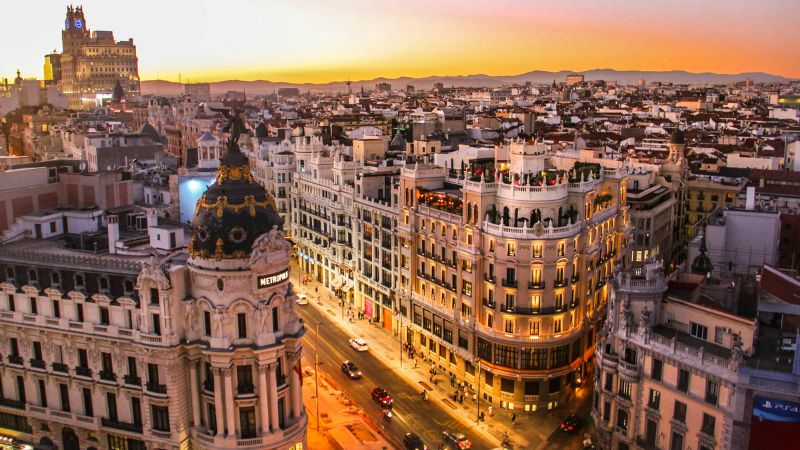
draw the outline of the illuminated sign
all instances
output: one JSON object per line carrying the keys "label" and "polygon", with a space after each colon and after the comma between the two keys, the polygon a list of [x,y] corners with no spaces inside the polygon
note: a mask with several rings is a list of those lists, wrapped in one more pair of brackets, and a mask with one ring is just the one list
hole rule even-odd
{"label": "illuminated sign", "polygon": [[269,287],[281,283],[289,278],[289,270],[287,269],[283,271],[276,274],[267,275],[259,276],[257,279],[257,284],[259,289]]}
{"label": "illuminated sign", "polygon": [[757,396],[754,398],[753,415],[762,420],[770,420],[778,422],[800,422],[800,403]]}

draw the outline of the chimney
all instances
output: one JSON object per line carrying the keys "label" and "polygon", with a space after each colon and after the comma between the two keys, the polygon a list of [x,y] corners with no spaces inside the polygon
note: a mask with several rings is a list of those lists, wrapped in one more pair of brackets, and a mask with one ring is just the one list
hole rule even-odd
{"label": "chimney", "polygon": [[755,208],[755,187],[753,186],[749,186],[751,187],[747,187],[746,194],[746,209],[749,210],[754,210]]}
{"label": "chimney", "polygon": [[153,227],[158,226],[158,219],[157,210],[153,208],[149,208],[146,210],[147,220],[147,227],[149,228]]}
{"label": "chimney", "polygon": [[118,215],[109,215],[106,217],[107,223],[108,247],[109,254],[116,254],[116,244],[119,240],[119,230]]}

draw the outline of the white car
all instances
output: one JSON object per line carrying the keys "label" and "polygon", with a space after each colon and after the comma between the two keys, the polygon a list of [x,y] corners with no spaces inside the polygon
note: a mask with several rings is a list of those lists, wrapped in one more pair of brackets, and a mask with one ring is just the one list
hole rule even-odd
{"label": "white car", "polygon": [[298,294],[297,295],[296,304],[301,305],[306,305],[308,304],[307,295],[302,293]]}
{"label": "white car", "polygon": [[367,351],[368,349],[367,341],[363,338],[354,338],[349,340],[350,346],[360,352]]}

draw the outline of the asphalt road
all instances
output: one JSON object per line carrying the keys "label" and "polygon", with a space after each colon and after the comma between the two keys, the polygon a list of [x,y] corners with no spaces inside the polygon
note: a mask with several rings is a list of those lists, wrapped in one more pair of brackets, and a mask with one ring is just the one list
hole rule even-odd
{"label": "asphalt road", "polygon": [[[449,408],[440,401],[429,400],[424,402],[419,396],[422,386],[412,386],[371,354],[372,350],[365,352],[358,352],[348,345],[349,337],[322,313],[311,305],[295,307],[299,314],[305,320],[307,332],[304,339],[305,354],[309,361],[313,361],[316,337],[315,324],[320,322],[319,352],[320,370],[329,374],[329,378],[358,406],[376,423],[385,427],[386,433],[394,437],[393,441],[399,445],[404,434],[410,431],[418,434],[429,448],[434,449],[442,442],[442,431],[449,430],[464,433],[473,443],[472,448],[478,450],[489,450],[495,447],[448,414],[444,408]],[[387,420],[383,419],[381,409],[371,398],[371,390],[376,386],[380,386],[387,390],[394,398],[394,418]],[[363,373],[363,378],[356,380],[351,380],[342,373],[340,367],[344,360],[353,361]]]}

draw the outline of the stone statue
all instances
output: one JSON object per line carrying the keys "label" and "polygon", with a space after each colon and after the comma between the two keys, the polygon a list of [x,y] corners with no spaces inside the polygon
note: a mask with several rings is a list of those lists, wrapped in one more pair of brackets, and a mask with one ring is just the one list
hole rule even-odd
{"label": "stone statue", "polygon": [[194,306],[195,301],[192,300],[184,303],[184,325],[186,329],[190,329],[194,331],[196,328],[196,324],[193,318],[195,309]]}
{"label": "stone statue", "polygon": [[241,116],[242,112],[239,108],[228,109],[222,108],[210,108],[210,110],[222,114],[229,121],[222,129],[223,132],[230,132],[230,137],[227,143],[228,152],[239,152],[240,150],[238,144],[239,139],[242,133],[246,132],[246,126],[244,121]]}
{"label": "stone statue", "polygon": [[273,225],[270,231],[259,236],[254,243],[252,249],[250,261],[251,265],[255,264],[265,256],[267,252],[274,252],[283,251],[288,252],[291,246],[287,240],[285,239],[283,231],[279,229],[277,225]]}
{"label": "stone statue", "polygon": [[642,313],[639,319],[637,332],[640,337],[644,337],[648,330],[649,332],[650,324],[650,310],[645,309]]}
{"label": "stone statue", "polygon": [[263,334],[268,332],[269,324],[269,308],[263,303],[258,306],[257,311],[256,311],[258,315],[257,319],[260,326],[260,333]]}
{"label": "stone statue", "polygon": [[738,369],[744,355],[743,348],[742,350],[743,345],[741,337],[738,333],[733,336],[730,364],[731,369],[736,370]]}
{"label": "stone statue", "polygon": [[227,321],[227,313],[224,307],[218,307],[215,311],[214,319],[216,335],[221,338],[223,334],[224,323]]}

